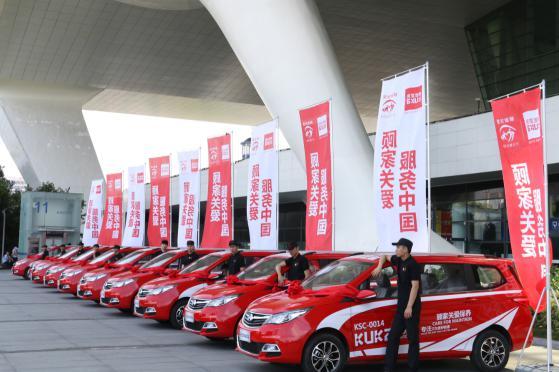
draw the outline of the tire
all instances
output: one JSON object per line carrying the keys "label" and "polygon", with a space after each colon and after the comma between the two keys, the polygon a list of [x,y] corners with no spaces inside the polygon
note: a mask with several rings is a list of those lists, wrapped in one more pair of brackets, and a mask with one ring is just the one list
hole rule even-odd
{"label": "tire", "polygon": [[30,279],[29,274],[29,268],[27,268],[24,272],[23,278],[27,280],[29,280]]}
{"label": "tire", "polygon": [[502,333],[492,329],[481,332],[476,338],[470,358],[471,361],[478,370],[484,372],[491,372],[500,371],[504,369],[508,361],[511,347],[507,337]]}
{"label": "tire", "polygon": [[182,298],[177,301],[173,306],[171,310],[170,315],[169,322],[172,328],[179,330],[183,328],[183,314],[184,308],[187,304],[189,300],[188,298]]}
{"label": "tire", "polygon": [[[343,341],[336,335],[328,333],[322,333],[312,337],[304,348],[301,365],[303,372],[338,372],[343,370],[348,358],[348,351]],[[325,361],[322,357],[325,353],[330,357]]]}

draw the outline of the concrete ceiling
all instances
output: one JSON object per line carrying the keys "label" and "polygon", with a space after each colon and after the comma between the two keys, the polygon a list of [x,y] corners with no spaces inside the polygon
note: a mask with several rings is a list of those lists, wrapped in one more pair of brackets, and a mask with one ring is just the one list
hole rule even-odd
{"label": "concrete ceiling", "polygon": [[[110,90],[114,92],[131,91],[140,99],[154,95],[184,97],[192,99],[254,105],[262,105],[260,98],[215,22],[196,0],[168,0],[162,1],[140,0],[0,0],[0,79],[66,85]],[[317,0],[318,5],[355,102],[368,130],[374,130],[380,86],[379,79],[429,60],[431,71],[431,120],[438,120],[472,113],[476,110],[475,98],[480,95],[465,37],[464,26],[506,2],[502,0],[447,1],[443,0],[391,1],[347,0]],[[130,104],[130,98],[121,93],[112,95],[111,106],[118,106],[118,97]],[[250,115],[260,115],[261,110],[257,109]]]}

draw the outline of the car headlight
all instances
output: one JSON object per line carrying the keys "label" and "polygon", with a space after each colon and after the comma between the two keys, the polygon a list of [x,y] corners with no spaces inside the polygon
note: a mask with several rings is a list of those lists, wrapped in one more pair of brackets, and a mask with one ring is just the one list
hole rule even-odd
{"label": "car headlight", "polygon": [[286,323],[306,314],[310,309],[311,308],[305,308],[307,309],[303,309],[297,310],[284,312],[276,314],[272,316],[265,321],[264,324],[281,324]]}
{"label": "car headlight", "polygon": [[116,281],[112,283],[112,284],[114,288],[119,288],[130,284],[135,281],[132,279],[125,279],[127,280],[120,281]]}
{"label": "car headlight", "polygon": [[206,306],[209,307],[217,307],[222,306],[229,303],[233,301],[239,297],[239,295],[228,295],[211,300]]}
{"label": "car headlight", "polygon": [[149,294],[152,295],[158,295],[174,288],[176,287],[173,285],[167,285],[165,286],[164,286],[149,290]]}

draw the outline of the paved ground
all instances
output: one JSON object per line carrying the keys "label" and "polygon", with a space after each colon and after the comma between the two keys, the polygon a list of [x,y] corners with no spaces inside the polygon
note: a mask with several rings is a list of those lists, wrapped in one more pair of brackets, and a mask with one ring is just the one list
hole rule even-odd
{"label": "paved ground", "polygon": [[[15,279],[7,270],[0,270],[0,371],[134,371],[218,371],[279,372],[298,371],[296,367],[271,365],[259,362],[234,351],[232,342],[213,343],[194,335],[170,329],[164,325],[123,314],[118,311],[101,307],[91,302],[77,299],[70,295],[62,295],[55,290],[40,287],[22,279]],[[473,371],[469,360],[425,362],[421,371]],[[542,348],[532,347],[529,352],[529,359],[543,361],[546,355]],[[347,372],[381,371],[380,366],[346,367]],[[516,356],[512,356],[510,365],[511,371],[516,362]],[[559,351],[556,356],[559,361]]]}

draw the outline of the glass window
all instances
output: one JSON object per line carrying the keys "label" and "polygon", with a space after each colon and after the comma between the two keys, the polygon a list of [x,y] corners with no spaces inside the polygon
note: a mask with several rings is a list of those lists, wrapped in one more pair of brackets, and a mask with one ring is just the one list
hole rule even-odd
{"label": "glass window", "polygon": [[247,267],[245,271],[238,274],[239,279],[248,280],[256,280],[266,278],[275,273],[275,267],[280,263],[285,261],[285,258],[281,257],[268,257],[270,258],[265,258],[252,265]]}
{"label": "glass window", "polygon": [[222,257],[222,255],[212,254],[203,257],[195,261],[181,271],[181,274],[185,274],[194,272],[200,270],[204,269],[216,262]]}
{"label": "glass window", "polygon": [[485,266],[475,266],[474,269],[475,285],[478,290],[495,288],[505,283],[505,281],[500,272],[497,268]]}
{"label": "glass window", "polygon": [[166,252],[168,253],[163,253],[152,260],[141,266],[143,267],[140,268],[152,268],[164,266],[169,261],[176,256],[176,252]]}
{"label": "glass window", "polygon": [[370,262],[366,262],[355,260],[343,260],[341,261],[336,261],[320,270],[312,276],[303,282],[303,287],[307,289],[317,290],[326,287],[346,284],[352,281],[364,271],[368,269],[373,264]]}
{"label": "glass window", "polygon": [[421,287],[423,295],[440,294],[447,293],[462,292],[468,290],[465,272],[465,266],[461,264],[426,264],[421,275]]}
{"label": "glass window", "polygon": [[90,261],[90,264],[95,264],[103,261],[114,254],[114,250],[110,250],[102,254],[94,259]]}

